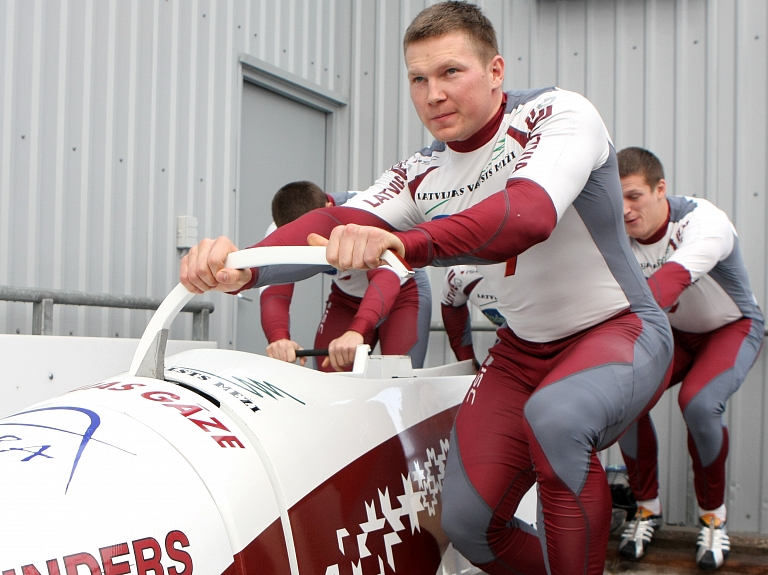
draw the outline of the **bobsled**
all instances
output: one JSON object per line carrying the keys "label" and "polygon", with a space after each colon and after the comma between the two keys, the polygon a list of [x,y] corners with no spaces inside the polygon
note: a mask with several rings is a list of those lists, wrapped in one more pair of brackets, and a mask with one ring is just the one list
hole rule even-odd
{"label": "bobsled", "polygon": [[[166,358],[164,352],[169,324],[191,295],[179,284],[151,318],[129,371],[37,404],[0,420],[0,574],[5,575],[193,575],[354,575],[479,573],[450,546],[440,526],[441,493],[453,419],[472,380],[470,362],[415,370],[406,356],[369,356],[367,346],[359,347],[351,373],[328,374],[254,354],[220,349],[189,350]],[[285,248],[256,248],[231,254],[228,267],[252,267],[277,263],[325,264],[324,249],[307,247],[286,256]],[[535,497],[525,499],[517,516],[533,524]]]}

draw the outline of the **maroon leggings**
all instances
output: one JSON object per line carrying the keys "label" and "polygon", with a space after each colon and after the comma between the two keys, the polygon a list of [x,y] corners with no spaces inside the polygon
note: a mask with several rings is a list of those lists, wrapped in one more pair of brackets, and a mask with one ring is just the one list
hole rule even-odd
{"label": "maroon leggings", "polygon": [[[564,340],[541,344],[520,340],[508,329],[499,330],[500,341],[491,350],[459,410],[454,427],[443,492],[442,524],[455,547],[469,560],[491,575],[513,573],[536,574],[603,574],[609,532],[611,501],[608,485],[596,452],[612,444],[629,424],[652,407],[662,392],[671,359],[671,338],[665,328],[649,325],[633,313],[626,313]],[[538,532],[512,517],[522,497],[536,481],[539,492]]]}
{"label": "maroon leggings", "polygon": [[[681,383],[678,402],[688,429],[688,449],[693,461],[694,485],[699,506],[706,510],[716,509],[724,503],[726,480],[726,460],[728,452],[728,433],[723,418],[727,400],[740,386],[760,352],[763,336],[763,322],[743,318],[708,333],[696,334],[673,330],[675,345],[671,384]],[[628,471],[631,486],[637,500],[642,501],[656,499],[659,490],[656,434],[650,414],[646,414],[619,442]]]}

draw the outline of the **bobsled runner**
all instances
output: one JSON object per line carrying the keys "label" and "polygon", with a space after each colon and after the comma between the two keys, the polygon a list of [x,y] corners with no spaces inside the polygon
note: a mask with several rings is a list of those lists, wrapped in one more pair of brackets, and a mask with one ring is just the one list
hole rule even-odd
{"label": "bobsled runner", "polygon": [[[442,484],[453,419],[472,379],[470,362],[414,370],[406,356],[369,356],[365,345],[359,348],[351,374],[328,374],[249,353],[212,349],[192,350],[164,358],[168,325],[191,295],[179,284],[151,319],[129,371],[40,403],[0,420],[0,574],[5,575],[224,575],[404,575],[479,573],[451,548],[440,526]],[[230,255],[229,267],[251,267],[277,263],[326,264],[323,249],[308,247],[285,255],[288,248],[257,248]],[[535,496],[527,497],[517,516],[533,524]]]}

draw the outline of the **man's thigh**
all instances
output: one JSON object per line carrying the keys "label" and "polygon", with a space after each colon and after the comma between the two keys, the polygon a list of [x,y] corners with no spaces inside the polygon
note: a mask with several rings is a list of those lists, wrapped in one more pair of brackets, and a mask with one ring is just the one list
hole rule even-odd
{"label": "man's thigh", "polygon": [[500,367],[501,362],[493,361],[483,366],[474,381],[471,389],[459,411],[455,423],[456,436],[461,454],[462,463],[471,482],[489,505],[494,506],[516,475],[531,465],[527,442],[522,423],[524,406],[530,395],[529,389]]}
{"label": "man's thigh", "polygon": [[[683,410],[700,392],[712,382],[716,382],[717,390],[708,391],[708,393],[716,393],[718,401],[725,402],[740,386],[758,355],[762,344],[762,324],[758,325],[751,320],[745,318],[726,325],[705,336],[699,336],[690,366],[683,380],[678,400]],[[686,338],[686,334],[675,333],[677,351],[680,346],[677,341],[682,338]]]}
{"label": "man's thigh", "polygon": [[[462,461],[472,485],[481,486],[489,504],[501,496],[515,477],[531,465],[530,439],[534,438],[546,454],[562,460],[564,467],[575,457],[579,471],[589,463],[583,456],[612,444],[634,420],[651,408],[663,391],[671,359],[671,342],[646,329],[636,314],[625,314],[569,339],[547,344],[524,342],[500,330],[501,342],[490,350],[490,357],[471,386],[457,416],[456,431]],[[574,450],[574,440],[581,444],[581,449]],[[527,436],[526,427],[530,427],[533,436]]]}
{"label": "man's thigh", "polygon": [[636,314],[626,314],[603,323],[581,336],[563,353],[558,356],[556,364],[539,385],[526,408],[526,419],[545,451],[556,451],[566,444],[564,435],[570,438],[578,437],[586,448],[604,449],[614,442],[629,425],[653,406],[664,391],[671,358],[670,342],[645,325]]}

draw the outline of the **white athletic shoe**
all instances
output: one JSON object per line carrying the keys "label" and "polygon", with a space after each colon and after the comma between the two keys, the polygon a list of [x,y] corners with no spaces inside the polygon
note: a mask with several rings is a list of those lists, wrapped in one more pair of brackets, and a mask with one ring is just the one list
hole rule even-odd
{"label": "white athletic shoe", "polygon": [[643,507],[638,507],[636,515],[628,525],[622,534],[619,546],[620,555],[626,559],[635,560],[642,558],[656,530],[661,529],[662,523],[662,515],[655,515],[649,510]]}
{"label": "white athletic shoe", "polygon": [[706,570],[715,570],[722,566],[728,556],[730,549],[730,541],[727,533],[726,522],[719,519],[712,514],[707,514],[700,518],[701,527],[697,542],[696,561],[700,568]]}

